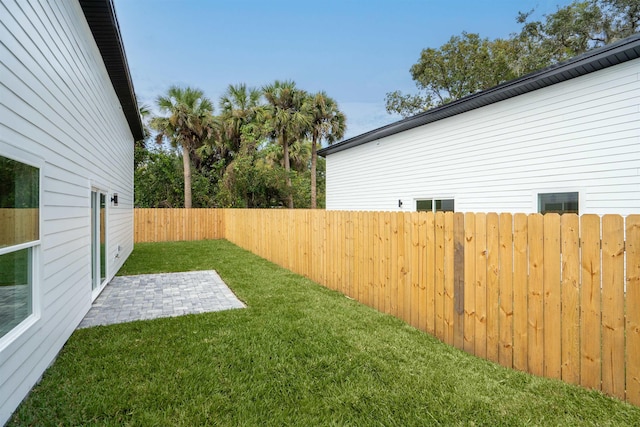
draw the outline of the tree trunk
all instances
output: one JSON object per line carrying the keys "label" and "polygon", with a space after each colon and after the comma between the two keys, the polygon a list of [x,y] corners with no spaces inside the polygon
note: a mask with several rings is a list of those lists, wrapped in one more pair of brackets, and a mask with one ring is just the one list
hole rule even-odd
{"label": "tree trunk", "polygon": [[182,146],[183,156],[184,178],[184,207],[188,209],[192,207],[191,179],[191,172],[190,155],[188,147],[184,145]]}
{"label": "tree trunk", "polygon": [[290,174],[290,166],[289,151],[288,142],[283,132],[282,137],[283,152],[284,164],[286,176],[286,184],[288,192],[287,198],[288,208],[293,209],[294,207],[292,185]]}
{"label": "tree trunk", "polygon": [[312,141],[311,164],[311,209],[317,209],[317,181],[316,177],[317,161],[317,145],[316,138],[315,135]]}

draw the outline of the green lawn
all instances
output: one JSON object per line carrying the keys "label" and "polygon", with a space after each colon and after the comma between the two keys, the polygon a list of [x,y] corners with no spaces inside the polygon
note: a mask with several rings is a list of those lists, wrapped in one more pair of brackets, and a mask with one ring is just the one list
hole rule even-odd
{"label": "green lawn", "polygon": [[154,244],[139,244],[119,274],[215,269],[248,307],[244,309],[76,330],[52,367],[16,413],[8,425],[116,425],[165,426],[222,425],[226,426],[337,425],[371,426],[474,425],[640,425],[640,409],[597,393],[506,369],[458,351],[388,315],[384,315],[244,251],[224,240]]}

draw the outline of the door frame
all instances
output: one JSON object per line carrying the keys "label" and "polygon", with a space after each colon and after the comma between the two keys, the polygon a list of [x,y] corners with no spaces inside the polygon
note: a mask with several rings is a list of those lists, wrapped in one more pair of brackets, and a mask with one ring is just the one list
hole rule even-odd
{"label": "door frame", "polygon": [[[106,286],[108,280],[107,273],[109,268],[107,255],[108,251],[108,194],[108,190],[94,185],[92,185],[90,195],[90,259],[91,275],[90,279],[91,293],[91,302],[95,300]],[[104,213],[101,212],[102,208]]]}

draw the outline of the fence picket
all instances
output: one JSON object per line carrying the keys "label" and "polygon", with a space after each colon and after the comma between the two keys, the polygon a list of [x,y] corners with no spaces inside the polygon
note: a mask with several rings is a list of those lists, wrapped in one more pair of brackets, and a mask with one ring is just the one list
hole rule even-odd
{"label": "fence picket", "polygon": [[444,340],[444,254],[444,212],[437,212],[435,215],[435,336],[441,340]]}
{"label": "fence picket", "polygon": [[476,226],[475,215],[471,213],[465,213],[465,239],[464,262],[465,277],[464,282],[464,310],[465,314],[464,329],[464,345],[463,349],[471,354],[474,354],[475,348],[475,270],[476,270],[475,235]]}
{"label": "fence picket", "polygon": [[345,229],[345,243],[346,247],[345,250],[347,254],[346,261],[347,265],[343,266],[344,276],[344,287],[343,293],[352,298],[356,298],[354,279],[354,275],[357,263],[355,259],[354,246],[355,236],[357,227],[355,223],[355,218],[356,216],[354,212],[346,212],[346,217],[347,225]]}
{"label": "fence picket", "polygon": [[336,232],[336,252],[343,255],[335,260],[336,266],[336,278],[335,289],[340,292],[344,293],[345,277],[344,279],[345,274],[346,246],[346,235],[347,229],[346,216],[346,212],[339,212],[336,218],[335,228]]}
{"label": "fence picket", "polygon": [[399,282],[402,274],[399,270],[402,268],[403,260],[401,253],[404,242],[402,240],[404,237],[402,222],[397,220],[401,213],[394,212],[390,214],[391,220],[391,227],[390,244],[391,248],[389,264],[391,268],[390,269],[389,298],[389,313],[397,317],[402,317],[398,312],[398,300],[400,291]]}
{"label": "fence picket", "polygon": [[435,308],[436,304],[435,276],[436,268],[436,241],[435,232],[436,228],[435,223],[435,214],[432,212],[428,212],[425,219],[426,231],[425,235],[426,241],[425,253],[426,257],[426,308],[426,331],[435,336],[436,324]]}
{"label": "fence picket", "polygon": [[413,310],[412,297],[412,279],[413,275],[412,256],[413,251],[412,238],[412,228],[411,215],[408,211],[403,213],[404,227],[404,272],[403,276],[404,290],[403,298],[400,303],[404,306],[404,311],[403,319],[407,324],[412,324],[412,314]]}
{"label": "fence picket", "polygon": [[407,323],[409,323],[408,316],[410,316],[410,305],[405,305],[405,296],[409,293],[406,284],[408,269],[406,264],[408,255],[405,249],[407,238],[405,227],[404,213],[402,212],[398,214],[398,239],[397,237],[398,245],[397,276],[397,285],[398,289],[397,296],[397,317],[400,318]]}
{"label": "fence picket", "polygon": [[371,217],[367,212],[363,212],[362,222],[363,220],[363,255],[364,259],[363,264],[363,275],[362,279],[363,293],[363,297],[362,302],[366,305],[371,306],[371,279],[373,267],[372,260],[372,253],[373,237]]}
{"label": "fence picket", "polygon": [[382,239],[380,231],[380,215],[373,215],[372,222],[372,228],[374,233],[372,254],[373,264],[372,290],[371,301],[371,306],[379,311],[384,311],[380,309],[380,293],[381,261],[380,262],[381,257],[380,248],[382,244]]}
{"label": "fence picket", "polygon": [[581,385],[590,388],[601,389],[601,322],[600,318],[601,312],[600,249],[600,219],[598,215],[589,214],[581,216],[581,264],[582,268],[581,317]]}
{"label": "fence picket", "polygon": [[500,268],[498,276],[500,301],[499,304],[499,363],[504,366],[511,368],[513,365],[513,218],[511,214],[507,213],[501,213],[499,217],[499,256]]}
{"label": "fence picket", "polygon": [[561,379],[561,292],[561,268],[560,245],[560,217],[557,213],[544,215],[544,254],[543,281],[544,323],[543,327],[544,333],[544,376]]}
{"label": "fence picket", "polygon": [[544,243],[543,220],[543,216],[539,214],[533,214],[528,217],[529,274],[528,291],[528,320],[529,324],[528,335],[528,371],[540,376],[544,374],[544,325],[543,312],[544,306],[543,295],[544,291],[543,282],[544,273],[543,268],[544,262],[543,241]]}
{"label": "fence picket", "polygon": [[624,348],[624,223],[623,218],[617,215],[605,215],[602,219],[602,350],[602,391],[624,400],[625,390],[624,353],[615,349]]}
{"label": "fence picket", "polygon": [[513,367],[518,370],[527,371],[528,364],[527,360],[528,356],[528,315],[527,304],[528,282],[528,252],[527,248],[528,240],[528,222],[526,214],[514,214],[514,230],[513,241],[514,245],[513,258],[513,336]]}
{"label": "fence picket", "polygon": [[464,285],[465,281],[464,270],[464,246],[465,242],[464,223],[464,213],[454,213],[454,306],[455,310],[454,317],[454,346],[460,350],[464,350],[464,324],[465,320],[464,305]]}
{"label": "fence picket", "polygon": [[420,261],[420,222],[418,212],[412,212],[409,217],[409,221],[411,226],[411,246],[410,250],[411,264],[411,291],[409,295],[409,303],[411,306],[411,313],[410,324],[416,328],[421,328],[420,317],[421,293],[420,282],[421,278]]}
{"label": "fence picket", "polygon": [[444,336],[444,342],[450,345],[454,344],[454,262],[454,212],[446,212],[444,216],[444,298],[443,316]]}
{"label": "fence picket", "polygon": [[364,217],[364,212],[357,212],[357,242],[355,248],[358,248],[355,252],[357,255],[357,263],[358,269],[356,277],[354,281],[356,287],[355,291],[356,299],[359,301],[363,301],[366,287],[366,268],[367,264],[366,255],[365,230]]}
{"label": "fence picket", "polygon": [[[337,244],[337,228],[336,219],[339,213],[340,212],[329,212],[327,231],[328,242],[327,246],[330,254],[334,254],[338,251]],[[335,290],[337,281],[336,260],[333,256],[331,259],[327,259],[327,284],[329,289]],[[276,258],[274,253],[272,259]],[[272,247],[272,251],[277,248]]]}
{"label": "fence picket", "polygon": [[430,312],[428,309],[427,294],[427,240],[427,216],[425,212],[418,212],[418,241],[419,247],[418,262],[419,274],[418,278],[419,290],[418,319],[419,328],[424,331],[427,331],[427,317]]}
{"label": "fence picket", "polygon": [[497,214],[493,213],[489,213],[486,218],[487,222],[486,255],[487,266],[486,293],[486,330],[487,340],[486,355],[487,359],[497,363],[499,362],[499,306],[500,298],[499,273],[500,269],[499,254],[499,218]]}
{"label": "fence picket", "polygon": [[487,223],[486,214],[480,213],[476,215],[476,268],[475,291],[475,354],[479,357],[486,358],[487,354],[487,329],[486,325],[487,315],[487,232]]}
{"label": "fence picket", "polygon": [[390,302],[391,292],[391,271],[393,266],[390,264],[392,259],[391,256],[392,250],[391,239],[393,234],[391,220],[391,212],[384,212],[383,215],[384,219],[383,226],[383,234],[384,238],[382,251],[384,255],[383,258],[384,265],[383,272],[383,295],[384,313],[391,313],[391,306]]}
{"label": "fence picket", "polygon": [[561,366],[561,380],[574,384],[580,384],[580,263],[579,240],[579,217],[574,214],[566,214],[561,216],[562,264],[561,297]]}
{"label": "fence picket", "polygon": [[626,348],[626,398],[631,404],[640,405],[640,356],[640,310],[640,268],[640,215],[631,215],[626,218],[626,250],[627,254],[626,273],[627,277],[626,286]]}

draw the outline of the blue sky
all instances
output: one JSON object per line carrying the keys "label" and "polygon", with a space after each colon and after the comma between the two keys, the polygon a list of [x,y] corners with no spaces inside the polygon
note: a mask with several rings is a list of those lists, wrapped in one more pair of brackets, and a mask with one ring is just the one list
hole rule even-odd
{"label": "blue sky", "polygon": [[312,92],[323,90],[335,99],[347,116],[347,137],[352,137],[399,119],[386,113],[384,106],[385,94],[394,90],[414,93],[415,87],[408,70],[417,60],[423,48],[440,46],[452,36],[467,30],[489,38],[506,37],[520,28],[515,19],[519,11],[536,10],[536,16],[550,13],[571,2],[567,0],[388,0],[324,0],[319,1],[259,0],[114,0],[129,65],[139,101],[149,105],[172,84],[201,88],[217,107],[218,99],[230,84],[244,83],[258,87],[278,80],[294,80],[299,88]]}

